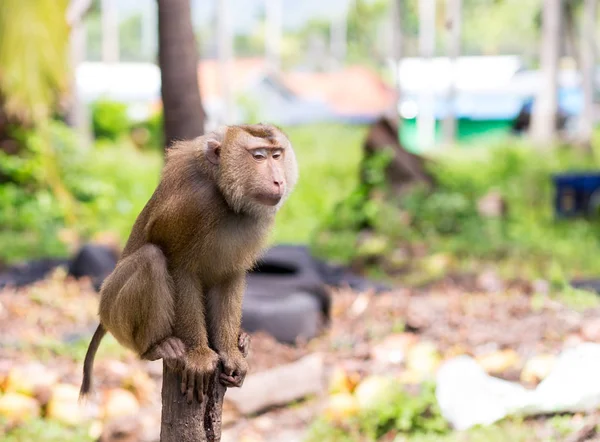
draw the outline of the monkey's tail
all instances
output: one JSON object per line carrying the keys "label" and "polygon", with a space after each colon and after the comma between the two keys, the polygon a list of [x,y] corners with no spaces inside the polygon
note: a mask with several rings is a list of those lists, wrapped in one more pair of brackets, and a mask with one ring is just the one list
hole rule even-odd
{"label": "monkey's tail", "polygon": [[101,323],[99,324],[92,338],[85,357],[83,368],[83,378],[79,396],[80,401],[86,397],[89,393],[91,391],[92,375],[94,360],[96,353],[101,342],[106,333],[106,330]]}

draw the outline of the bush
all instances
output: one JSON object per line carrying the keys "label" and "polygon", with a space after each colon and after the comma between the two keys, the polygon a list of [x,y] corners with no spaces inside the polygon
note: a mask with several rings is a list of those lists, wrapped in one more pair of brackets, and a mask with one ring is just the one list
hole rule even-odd
{"label": "bush", "polygon": [[113,101],[105,99],[101,99],[92,104],[91,108],[93,131],[95,138],[99,140],[105,140],[116,141],[128,134],[131,126],[131,122],[127,112],[127,106],[123,103]]}
{"label": "bush", "polygon": [[373,441],[380,440],[385,436],[400,434],[443,434],[449,430],[449,426],[441,414],[435,395],[435,387],[433,383],[424,383],[417,394],[409,394],[400,383],[395,388],[391,388],[378,404],[360,411],[358,415],[341,424],[335,424],[323,419],[318,420],[311,426],[307,440],[311,442],[357,441]]}
{"label": "bush", "polygon": [[164,142],[163,115],[162,111],[152,114],[147,120],[134,124],[131,132],[132,138],[136,146],[144,149],[157,150],[162,151],[164,148]]}
{"label": "bush", "polygon": [[98,231],[113,230],[125,239],[137,215],[150,196],[159,178],[162,157],[158,152],[142,153],[129,144],[108,144],[102,149],[88,149],[81,144],[73,131],[60,122],[51,122],[46,131],[21,131],[15,134],[23,148],[18,156],[0,153],[0,174],[3,178],[0,187],[0,242],[3,246],[0,250],[0,260],[12,261],[41,256],[61,256],[67,253],[66,246],[60,239],[60,231],[66,227],[85,238]]}
{"label": "bush", "polygon": [[[327,256],[333,256],[347,262],[357,259],[359,232],[366,226],[376,234],[385,237],[390,249],[409,249],[414,245],[425,246],[429,254],[443,253],[456,257],[456,262],[475,260],[510,260],[523,270],[535,274],[547,274],[550,269],[561,269],[552,273],[570,276],[594,274],[600,266],[600,221],[582,219],[563,221],[555,220],[553,212],[553,189],[551,177],[554,173],[571,170],[587,170],[597,168],[599,162],[575,149],[567,147],[544,151],[513,141],[483,149],[455,150],[441,153],[429,167],[438,184],[433,192],[418,186],[400,200],[391,195],[381,197],[386,191],[384,183],[378,185],[379,191],[367,193],[363,186],[356,189],[327,219],[315,241],[315,249]],[[501,219],[480,216],[477,209],[478,200],[491,191],[498,191],[508,207],[508,213]],[[375,165],[375,174],[385,166],[385,161]]]}

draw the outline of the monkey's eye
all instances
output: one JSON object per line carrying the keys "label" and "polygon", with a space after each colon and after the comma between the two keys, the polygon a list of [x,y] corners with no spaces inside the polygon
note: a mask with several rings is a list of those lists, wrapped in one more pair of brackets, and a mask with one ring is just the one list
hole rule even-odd
{"label": "monkey's eye", "polygon": [[276,160],[280,159],[282,156],[282,151],[280,150],[275,150],[272,155],[272,158]]}
{"label": "monkey's eye", "polygon": [[252,151],[251,152],[251,153],[254,159],[258,161],[261,161],[266,159],[267,158],[267,154],[265,149],[256,149]]}

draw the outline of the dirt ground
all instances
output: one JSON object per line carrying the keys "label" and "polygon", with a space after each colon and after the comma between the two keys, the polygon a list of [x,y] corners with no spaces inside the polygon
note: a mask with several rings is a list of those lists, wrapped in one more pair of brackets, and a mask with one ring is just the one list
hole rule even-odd
{"label": "dirt ground", "polygon": [[[468,354],[479,358],[509,349],[517,356],[494,374],[507,379],[518,380],[525,361],[537,354],[557,354],[565,348],[580,341],[600,341],[600,308],[590,295],[577,304],[569,303],[549,294],[545,282],[505,284],[492,274],[484,278],[460,280],[450,278],[424,289],[399,289],[379,295],[339,290],[332,291],[333,305],[331,321],[318,338],[292,346],[282,345],[264,333],[253,334],[249,362],[252,372],[259,372],[291,362],[317,351],[324,355],[328,374],[335,367],[344,367],[361,377],[384,370],[399,373],[407,370],[403,364],[383,364],[377,355],[386,351],[385,342],[392,339],[410,346],[420,342],[432,343],[442,359],[460,354]],[[82,358],[96,323],[97,295],[87,281],[73,281],[58,271],[44,281],[19,290],[7,288],[0,292],[0,385],[6,387],[10,373],[34,361],[39,363],[61,383],[78,387],[81,380]],[[160,364],[139,361],[113,341],[106,340],[98,353],[94,375],[96,392],[88,415],[93,423],[91,433],[96,438],[104,421],[98,417],[107,400],[107,392],[124,386],[134,392],[147,423],[146,438],[151,440],[160,424]],[[228,415],[225,411],[223,441],[301,441],[309,424],[322,412],[327,395],[325,387],[323,393],[285,407],[274,407],[253,416]],[[140,381],[131,382],[134,373],[147,373]],[[80,425],[90,425],[85,418]]]}

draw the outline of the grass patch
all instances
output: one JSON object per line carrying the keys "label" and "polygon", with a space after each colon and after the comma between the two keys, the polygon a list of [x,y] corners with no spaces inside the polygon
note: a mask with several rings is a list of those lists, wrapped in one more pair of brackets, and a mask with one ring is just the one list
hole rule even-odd
{"label": "grass patch", "polygon": [[308,126],[284,128],[292,143],[298,160],[300,173],[297,187],[278,215],[272,241],[278,243],[308,243],[315,231],[334,208],[337,203],[346,197],[358,183],[359,164],[362,156],[362,144],[366,135],[366,127],[328,124],[317,124]]}
{"label": "grass patch", "polygon": [[[77,363],[82,363],[84,359],[90,341],[89,337],[79,337],[71,341],[66,342],[53,338],[40,336],[35,342],[20,342],[7,347],[18,350],[23,353],[28,355],[33,359],[38,360],[43,363],[49,363],[58,358],[69,359]],[[103,340],[98,352],[97,358],[112,358],[122,360],[130,351],[121,346],[112,335],[107,334]]]}
{"label": "grass patch", "polygon": [[[121,138],[113,142],[102,140],[90,149],[83,148],[72,131],[59,122],[50,125],[52,161],[40,161],[44,154],[39,152],[36,147],[40,142],[37,133],[26,134],[23,138],[24,145],[29,147],[21,157],[0,155],[0,176],[6,175],[8,181],[0,184],[0,261],[13,262],[44,256],[63,256],[67,254],[67,247],[60,239],[60,231],[66,226],[85,239],[100,231],[113,231],[125,242],[137,216],[150,197],[159,180],[163,163],[162,150],[138,150],[131,141]],[[366,133],[366,127],[329,124],[317,124],[308,126],[285,128],[294,146],[300,166],[300,178],[294,193],[278,215],[272,242],[308,243],[314,232],[338,202],[347,196],[357,183],[362,141]],[[67,207],[48,189],[44,178],[50,166],[57,171],[61,183],[75,201],[74,207]],[[66,222],[70,216],[76,221],[70,225]]]}
{"label": "grass patch", "polygon": [[31,442],[35,441],[54,442],[91,442],[93,439],[89,436],[88,425],[83,425],[75,427],[70,427],[54,421],[38,418],[30,421],[11,430],[4,432],[4,425],[0,421],[0,437],[3,442]]}
{"label": "grass patch", "polygon": [[[387,190],[385,180],[380,180],[386,163],[376,162],[369,166],[368,173],[376,179],[355,189],[345,201],[334,210],[324,224],[317,243],[320,253],[346,262],[369,261],[373,265],[405,273],[412,271],[423,272],[421,259],[441,256],[450,263],[432,277],[443,277],[446,272],[464,268],[466,262],[476,272],[481,264],[492,265],[513,277],[528,279],[543,278],[554,284],[561,284],[573,277],[597,275],[600,267],[600,218],[559,220],[554,217],[552,175],[566,171],[599,170],[600,154],[587,155],[571,147],[563,147],[541,151],[521,140],[507,138],[497,145],[482,146],[478,149],[458,149],[439,152],[429,167],[438,184],[433,192],[418,186],[400,199]],[[506,202],[507,211],[501,218],[482,216],[478,210],[479,200],[494,191]],[[398,250],[408,255],[399,265],[389,258]],[[419,248],[417,256],[410,254]]]}

